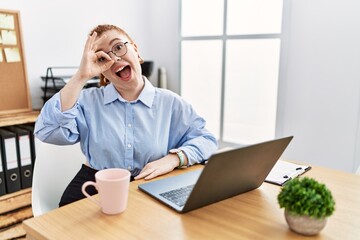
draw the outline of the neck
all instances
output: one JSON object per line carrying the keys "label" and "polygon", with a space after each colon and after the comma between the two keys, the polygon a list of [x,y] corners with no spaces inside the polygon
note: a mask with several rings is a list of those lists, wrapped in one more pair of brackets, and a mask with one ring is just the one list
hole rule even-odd
{"label": "neck", "polygon": [[115,86],[115,87],[122,97],[123,98],[128,101],[132,101],[136,100],[139,96],[141,92],[145,85],[145,83],[143,79],[140,80],[142,81],[138,81],[135,83],[131,84],[131,86],[123,86],[122,84],[119,86]]}

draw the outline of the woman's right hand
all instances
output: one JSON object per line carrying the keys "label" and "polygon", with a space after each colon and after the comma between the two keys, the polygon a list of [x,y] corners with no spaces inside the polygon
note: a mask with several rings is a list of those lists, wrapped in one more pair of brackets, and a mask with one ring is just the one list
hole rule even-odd
{"label": "woman's right hand", "polygon": [[[97,51],[97,47],[98,43],[102,41],[107,37],[104,33],[101,37],[97,39],[97,33],[95,32],[90,36],[89,36],[85,45],[82,58],[79,69],[76,74],[78,79],[86,81],[96,76],[98,76],[103,72],[110,68],[113,65],[114,61],[110,56],[103,51]],[[97,61],[100,59],[105,59],[102,61]]]}
{"label": "woman's right hand", "polygon": [[[97,51],[98,49],[97,45],[108,36],[104,35],[97,39],[97,33],[95,32],[90,36],[89,36],[85,45],[83,54],[81,62],[78,70],[65,86],[61,89],[60,93],[61,97],[61,111],[65,111],[70,109],[74,106],[81,91],[88,80],[96,76],[98,76],[112,66],[114,62],[110,57],[110,56],[103,51]],[[101,61],[98,60],[101,59]]]}

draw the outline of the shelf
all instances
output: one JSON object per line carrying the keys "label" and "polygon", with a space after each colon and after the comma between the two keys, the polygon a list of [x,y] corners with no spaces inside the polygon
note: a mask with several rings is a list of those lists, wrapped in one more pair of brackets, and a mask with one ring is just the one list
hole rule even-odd
{"label": "shelf", "polygon": [[31,188],[27,188],[16,192],[5,195],[0,197],[0,239],[25,239],[26,232],[23,228],[22,223],[25,220],[33,217],[31,205]]}
{"label": "shelf", "polygon": [[26,188],[12,193],[1,196],[0,197],[0,214],[2,214],[31,205],[31,188]]}
{"label": "shelf", "polygon": [[[32,190],[30,186],[30,188],[23,189],[18,191],[0,196],[0,239],[24,239],[26,234],[26,233],[22,226],[22,222],[26,219],[31,218],[33,215],[31,205],[31,194]],[[25,112],[8,114],[0,114],[0,127],[16,125],[30,123],[34,123],[39,115],[40,111],[29,111]]]}
{"label": "shelf", "polygon": [[[57,92],[61,90],[69,81],[74,74],[78,67],[70,66],[59,66],[57,67],[48,67],[46,71],[46,75],[45,76],[41,76],[41,79],[45,82],[43,86],[41,88],[43,92],[43,96],[42,97],[44,104],[50,98]],[[94,77],[86,82],[84,88],[94,87],[98,87],[100,81],[99,77]]]}
{"label": "shelf", "polygon": [[40,112],[41,111],[29,111],[31,112],[16,113],[12,114],[0,115],[0,127],[15,125],[35,122]]}

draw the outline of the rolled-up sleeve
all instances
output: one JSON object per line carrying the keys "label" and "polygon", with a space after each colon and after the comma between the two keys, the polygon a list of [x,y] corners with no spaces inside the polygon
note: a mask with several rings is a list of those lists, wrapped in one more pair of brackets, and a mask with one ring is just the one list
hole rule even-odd
{"label": "rolled-up sleeve", "polygon": [[206,129],[206,121],[195,112],[191,105],[184,101],[179,100],[179,105],[173,107],[173,114],[172,133],[174,137],[173,139],[178,139],[178,143],[175,143],[175,147],[181,149],[186,155],[188,159],[188,165],[192,165],[196,163],[199,163],[209,158],[217,149],[217,141],[215,137],[211,132]]}
{"label": "rolled-up sleeve", "polygon": [[78,117],[80,112],[78,103],[75,104],[73,108],[63,112],[61,112],[60,93],[57,93],[50,99],[45,103],[36,122],[35,127],[34,133],[36,137],[40,140],[44,142],[60,145],[64,145],[73,144],[79,141],[79,132],[76,119]]}
{"label": "rolled-up sleeve", "polygon": [[179,148],[184,151],[187,156],[188,160],[188,165],[192,165],[203,161],[209,158],[217,149],[217,141],[215,137],[205,128],[205,121],[202,119],[198,119],[194,122],[189,127],[186,134],[187,136],[183,139],[184,141]]}

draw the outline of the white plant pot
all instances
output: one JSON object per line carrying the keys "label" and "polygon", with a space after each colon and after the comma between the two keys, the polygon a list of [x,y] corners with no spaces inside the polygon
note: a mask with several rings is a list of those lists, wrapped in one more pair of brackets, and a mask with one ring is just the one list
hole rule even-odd
{"label": "white plant pot", "polygon": [[291,230],[300,234],[310,236],[308,235],[313,235],[317,234],[325,227],[327,219],[325,218],[320,219],[312,218],[308,216],[304,216],[294,215],[285,210],[285,218]]}

